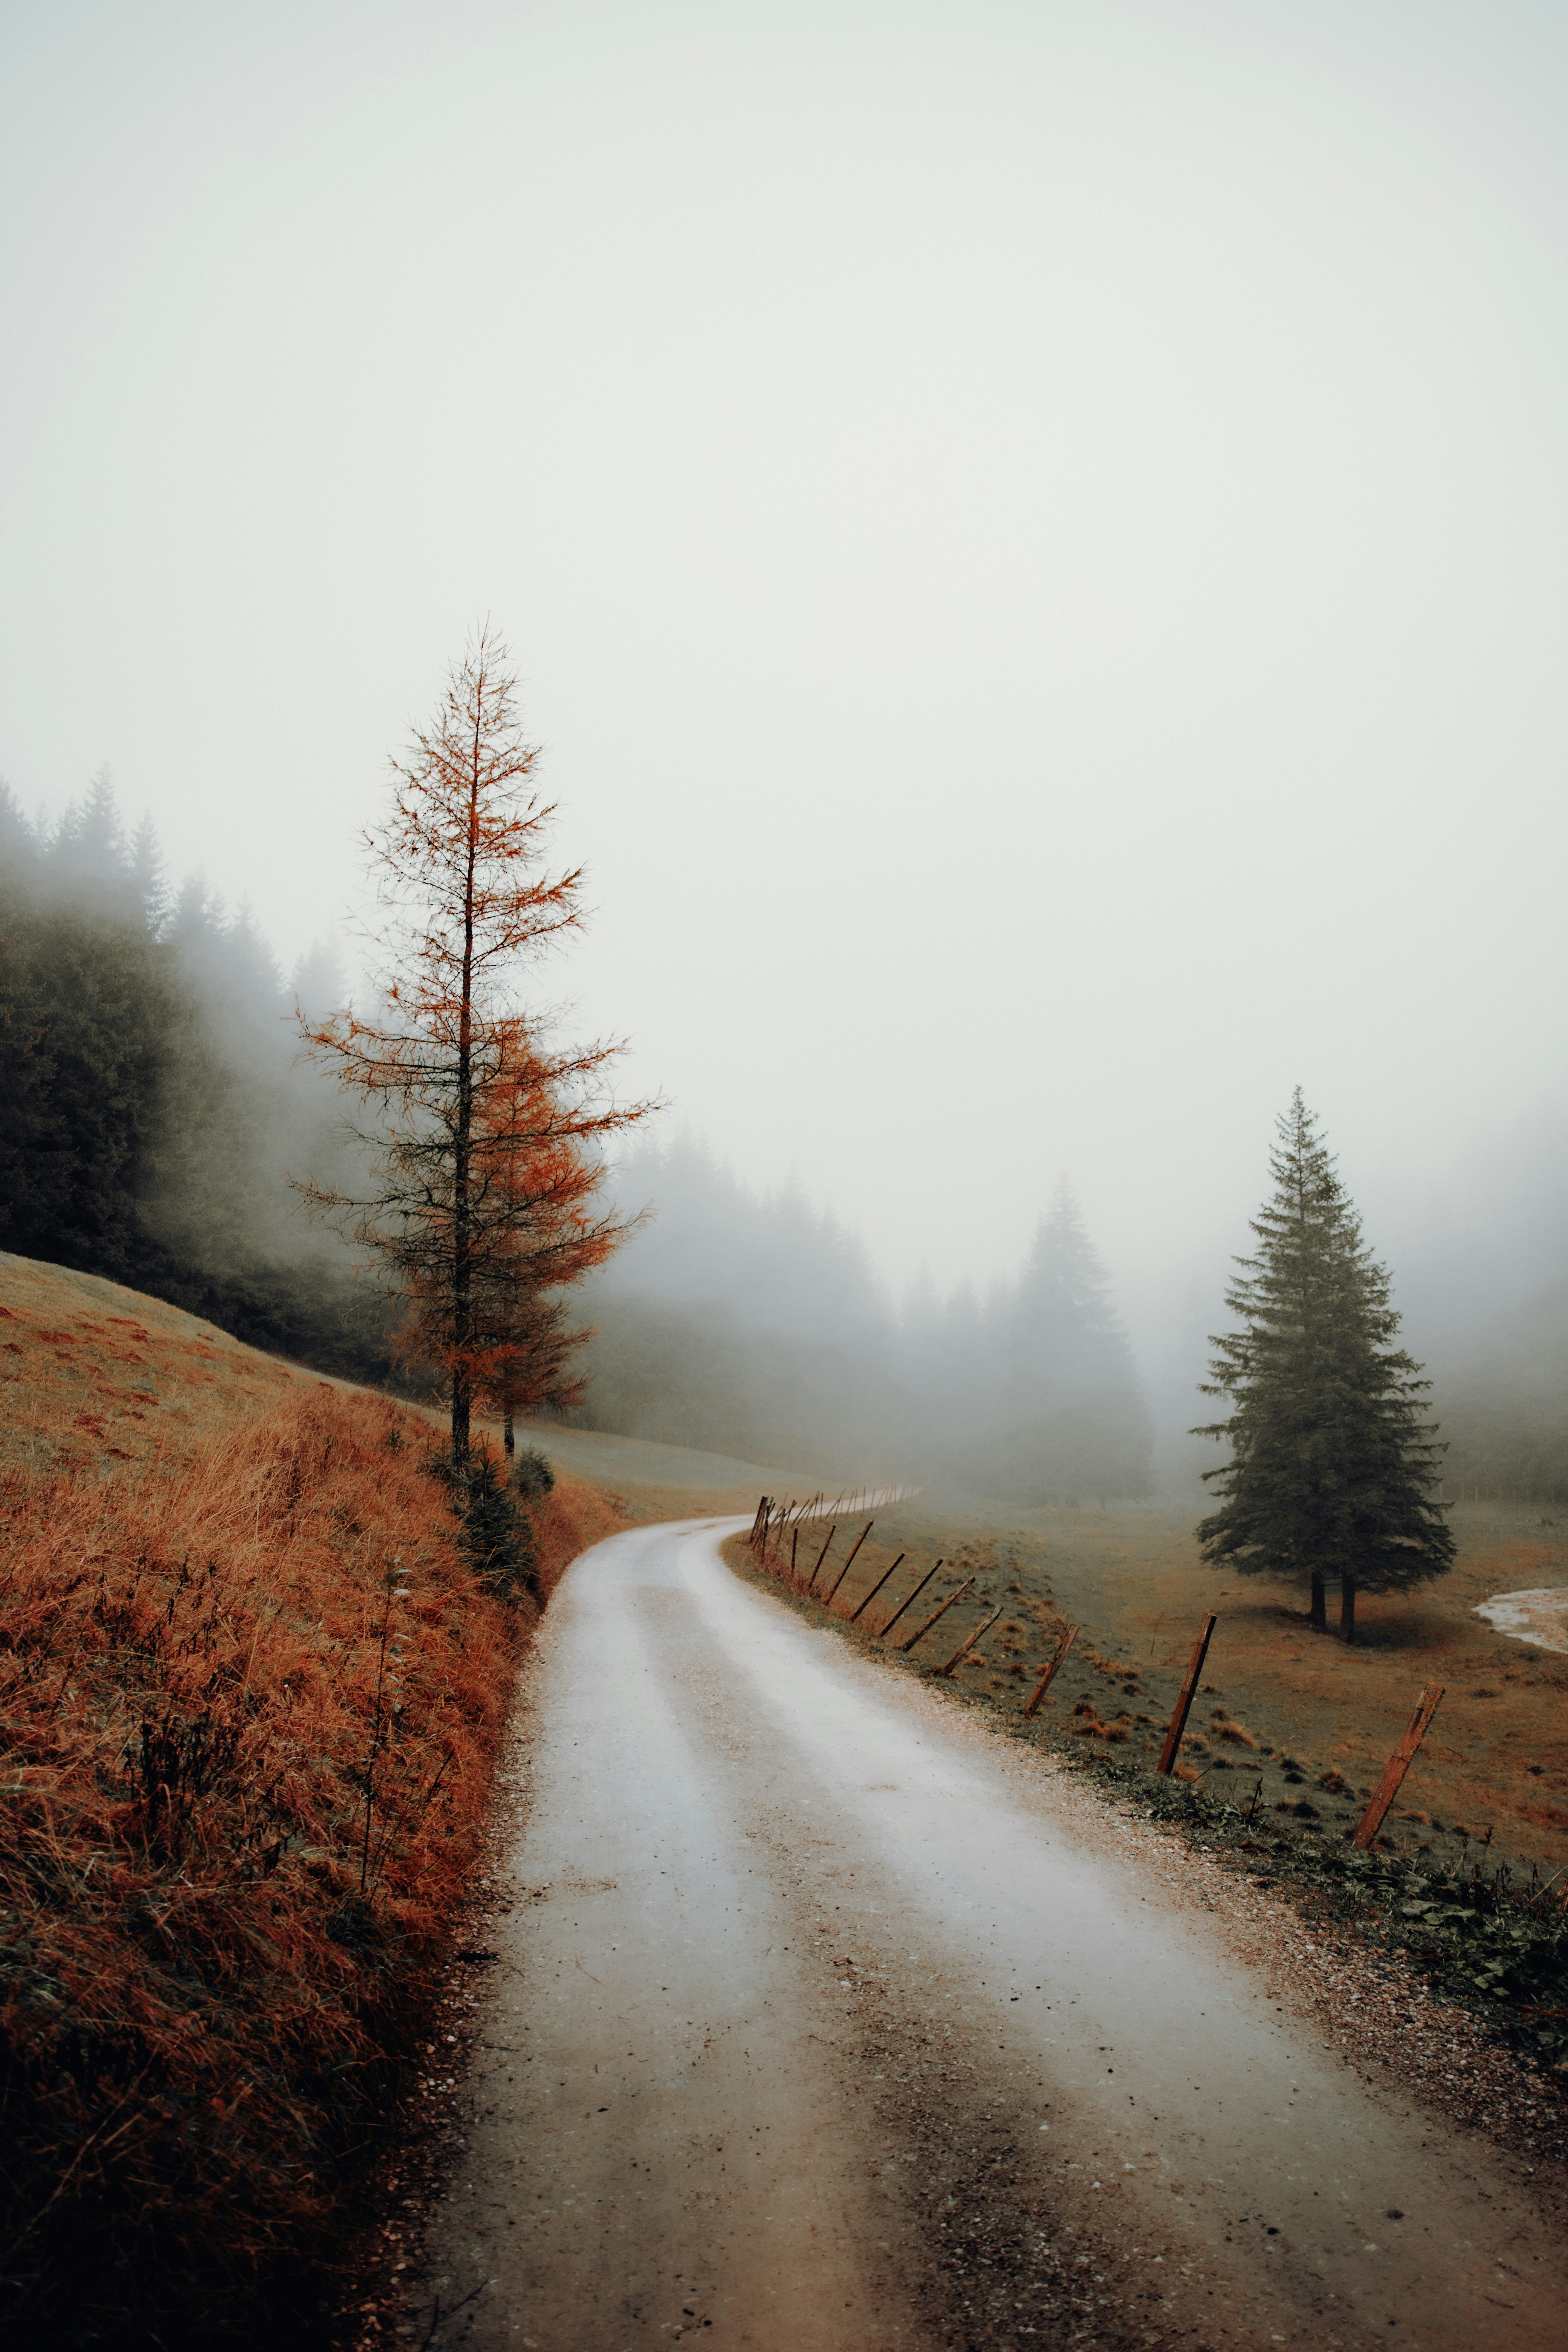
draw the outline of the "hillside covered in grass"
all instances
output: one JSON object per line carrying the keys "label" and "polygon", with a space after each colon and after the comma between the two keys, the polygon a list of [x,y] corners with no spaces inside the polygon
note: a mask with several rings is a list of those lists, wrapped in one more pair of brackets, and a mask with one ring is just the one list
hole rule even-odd
{"label": "hillside covered in grass", "polygon": [[395,2117],[403,2074],[479,1837],[515,1663],[551,1584],[574,1553],[617,1523],[610,1505],[568,1476],[531,1509],[533,1574],[504,1597],[426,1465],[433,1429],[415,1409],[332,1385],[256,1353],[194,1318],[94,1277],[0,1257],[0,2305],[13,2326],[69,2344],[314,2341],[330,2311],[354,2201]]}

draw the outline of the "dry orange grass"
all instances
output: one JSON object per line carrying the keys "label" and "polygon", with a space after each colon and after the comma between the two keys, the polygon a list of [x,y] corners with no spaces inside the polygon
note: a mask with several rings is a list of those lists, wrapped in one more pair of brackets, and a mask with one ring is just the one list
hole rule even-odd
{"label": "dry orange grass", "polygon": [[[249,2338],[261,2312],[299,2336],[320,2297],[356,2159],[390,2118],[402,2050],[416,2029],[479,1842],[517,1652],[536,1611],[507,1612],[460,1560],[446,1491],[420,1467],[433,1434],[425,1417],[388,1401],[325,1386],[228,1342],[229,1361],[185,1318],[121,1292],[106,1303],[148,1310],[111,1323],[100,1298],[64,1316],[44,1282],[20,1301],[12,1280],[5,1322],[36,1374],[7,1391],[27,1407],[0,1480],[0,2187],[5,2210],[0,2293],[13,2322],[134,2345]],[[611,1504],[574,1480],[561,1480],[534,1521],[546,1591],[577,1550],[620,1523]],[[115,1369],[162,1383],[160,1437],[110,1454],[78,1406]]]}
{"label": "dry orange grass", "polygon": [[0,2177],[11,2231],[5,2267],[28,2307],[48,2308],[58,2268],[92,2245],[104,2317],[121,2323],[161,2276],[216,2327],[274,2257],[304,2250],[329,2222],[344,2141],[384,2092],[380,2071],[435,1955],[479,1833],[515,1640],[502,1611],[456,1559],[443,1495],[419,1470],[396,1407],[316,1393],[208,1444],[174,1475],[123,1488],[14,1479],[3,1501],[5,1566],[0,1577],[0,1697],[5,1741],[0,1865],[5,1919],[0,2013],[6,2072],[0,2105]]}
{"label": "dry orange grass", "polygon": [[0,1465],[122,1474],[125,1467],[187,1453],[204,1438],[292,1394],[328,1385],[309,1372],[261,1354],[189,1314],[104,1279],[0,1253]]}
{"label": "dry orange grass", "polygon": [[[1304,1595],[1205,1567],[1189,1528],[1151,1511],[1037,1515],[1042,1562],[1057,1600],[1110,1654],[1132,1659],[1147,1694],[1151,1746],[1162,1728],[1205,1612],[1219,1615],[1184,1750],[1209,1772],[1211,1794],[1233,1781],[1222,1760],[1266,1780],[1265,1809],[1310,1799],[1331,1822],[1355,1818],[1410,1717],[1423,1685],[1443,1684],[1447,1694],[1388,1824],[1402,1844],[1425,1842],[1452,1859],[1462,1833],[1475,1840],[1492,1829],[1496,1851],[1549,1874],[1562,1864],[1568,1822],[1568,1740],[1563,1712],[1568,1658],[1509,1638],[1474,1612],[1495,1591],[1562,1584],[1566,1571],[1563,1532],[1539,1507],[1458,1505],[1451,1516],[1460,1551],[1453,1573],[1406,1596],[1363,1596],[1354,1647],[1308,1627]],[[1119,1674],[1080,1636],[1079,1652],[1109,1680]],[[1308,1786],[1287,1785],[1281,1776],[1294,1759]]]}

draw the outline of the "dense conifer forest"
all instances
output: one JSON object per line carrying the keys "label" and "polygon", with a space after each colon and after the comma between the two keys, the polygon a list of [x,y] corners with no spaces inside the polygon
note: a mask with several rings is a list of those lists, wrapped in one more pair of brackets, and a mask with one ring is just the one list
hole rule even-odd
{"label": "dense conifer forest", "polygon": [[334,1089],[299,1057],[292,1007],[331,1004],[343,985],[334,958],[325,950],[303,959],[287,981],[244,908],[231,915],[197,876],[173,891],[150,824],[127,836],[106,774],[54,824],[31,824],[0,786],[0,1247],[114,1279],[204,1316],[249,1343],[361,1378],[384,1377],[391,1310],[374,1286],[355,1279],[343,1245],[310,1226],[289,1185],[290,1173],[334,1166],[342,1151]]}

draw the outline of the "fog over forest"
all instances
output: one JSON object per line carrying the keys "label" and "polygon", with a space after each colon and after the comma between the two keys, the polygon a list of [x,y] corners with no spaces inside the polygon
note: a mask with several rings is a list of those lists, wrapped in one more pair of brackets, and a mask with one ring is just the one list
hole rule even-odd
{"label": "fog over forest", "polygon": [[1131,1350],[1097,1253],[1069,1192],[1060,1188],[1015,1280],[941,1298],[928,1285],[895,1300],[860,1241],[793,1191],[760,1200],[699,1145],[653,1146],[621,1161],[614,1179],[623,1203],[647,1202],[649,1223],[589,1286],[584,1306],[598,1334],[587,1352],[594,1377],[584,1413],[591,1424],[673,1442],[715,1445],[753,1458],[826,1463],[869,1472],[890,1469],[1022,1506],[1150,1492],[1152,1436]]}
{"label": "fog over forest", "polygon": [[305,1219],[290,1174],[343,1172],[346,1149],[337,1093],[300,1055],[291,1009],[322,1010],[341,998],[344,974],[330,950],[301,955],[288,979],[244,907],[228,911],[197,873],[171,887],[157,835],[145,821],[129,840],[105,773],[54,823],[28,821],[0,785],[0,1085],[7,1110],[0,1132],[0,1246],[106,1276],[204,1314],[245,1339],[335,1369],[384,1377],[391,1314],[372,1286],[355,1280],[342,1244]]}
{"label": "fog over forest", "polygon": [[[1027,1255],[1007,1277],[941,1292],[930,1280],[895,1288],[868,1243],[794,1184],[758,1193],[724,1161],[721,1140],[654,1135],[606,1171],[605,1192],[640,1223],[625,1247],[571,1299],[588,1340],[584,1425],[847,1476],[895,1473],[1005,1507],[1194,1495],[1209,1451],[1185,1433],[1202,1417],[1207,1334],[1224,1323],[1225,1257],[1130,1295],[1097,1248],[1091,1211],[1064,1177],[1041,1171],[1039,1223]],[[341,1098],[300,1048],[294,1006],[314,1019],[342,1001],[348,975],[330,948],[302,955],[288,977],[245,908],[227,912],[198,874],[172,886],[151,824],[127,835],[106,775],[53,822],[31,823],[0,795],[0,1070],[9,1110],[0,1157],[0,1244],[118,1278],[198,1309],[244,1338],[374,1381],[418,1379],[386,1357],[397,1312],[332,1232],[309,1223],[293,1180],[340,1181],[354,1171]],[[1384,1200],[1369,1237],[1393,1264],[1410,1343],[1429,1363],[1454,1485],[1480,1480],[1546,1495],[1568,1485],[1568,1279],[1559,1205],[1567,1162],[1562,1129],[1542,1118],[1440,1173],[1444,1185],[1415,1203]],[[1159,1167],[1150,1162],[1150,1225],[1160,1214]],[[1257,1139],[1259,1199],[1270,1137]]]}
{"label": "fog over forest", "polygon": [[[864,1241],[787,1188],[768,1200],[752,1193],[709,1152],[690,1142],[634,1154],[616,1173],[622,1205],[650,1208],[651,1221],[590,1287],[588,1311],[603,1334],[587,1353],[595,1375],[586,1421],[680,1442],[723,1442],[752,1457],[790,1448],[854,1467],[900,1465],[953,1486],[1013,1501],[1168,1495],[1193,1501],[1214,1449],[1187,1433],[1208,1413],[1197,1384],[1207,1373],[1209,1333],[1225,1328],[1224,1291],[1234,1269],[1224,1249],[1131,1291],[1105,1265],[1069,1185],[1044,1180],[1037,1241],[1014,1279],[939,1294],[928,1281],[897,1292],[878,1272]],[[1544,1114],[1454,1168],[1436,1203],[1384,1201],[1384,1225],[1367,1224],[1372,1245],[1392,1268],[1406,1339],[1431,1376],[1451,1487],[1480,1482],[1535,1496],[1568,1492],[1568,1255],[1560,1204],[1568,1178],[1568,1135]],[[1266,1194],[1271,1130],[1258,1136],[1256,1199]],[[1244,1217],[1228,1238],[1237,1254],[1253,1245]],[[848,1432],[866,1446],[852,1461],[841,1452]]]}

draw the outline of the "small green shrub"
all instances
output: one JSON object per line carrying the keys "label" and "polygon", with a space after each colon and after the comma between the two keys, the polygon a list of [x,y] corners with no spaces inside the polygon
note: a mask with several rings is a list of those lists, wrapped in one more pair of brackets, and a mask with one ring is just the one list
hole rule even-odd
{"label": "small green shrub", "polygon": [[454,1487],[454,1501],[462,1521],[458,1545],[470,1566],[482,1577],[489,1590],[503,1601],[515,1602],[521,1593],[537,1591],[537,1551],[531,1524],[498,1476],[494,1462],[488,1451],[471,1454],[461,1488]]}
{"label": "small green shrub", "polygon": [[517,1454],[511,1472],[511,1485],[526,1503],[540,1502],[553,1490],[554,1475],[547,1457],[535,1450],[523,1450]]}

